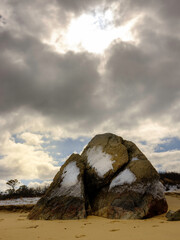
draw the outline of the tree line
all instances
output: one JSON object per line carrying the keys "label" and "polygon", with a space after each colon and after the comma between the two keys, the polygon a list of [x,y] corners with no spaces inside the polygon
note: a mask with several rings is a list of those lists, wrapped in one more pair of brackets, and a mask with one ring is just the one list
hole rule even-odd
{"label": "tree line", "polygon": [[160,172],[159,174],[161,179],[168,179],[172,181],[172,183],[180,183],[180,173],[172,172]]}
{"label": "tree line", "polygon": [[180,173],[172,172],[160,172],[159,175],[160,175],[160,179],[164,186],[165,186],[165,190],[168,191],[172,189],[172,187],[175,187],[176,189],[180,189]]}
{"label": "tree line", "polygon": [[18,189],[17,186],[20,182],[16,179],[12,179],[10,180],[9,180],[5,183],[7,184],[9,188],[4,192],[0,192],[0,200],[10,199],[14,198],[29,197],[40,197],[44,195],[46,191],[49,186],[40,187],[32,188],[34,187],[29,187],[25,185],[21,185]]}

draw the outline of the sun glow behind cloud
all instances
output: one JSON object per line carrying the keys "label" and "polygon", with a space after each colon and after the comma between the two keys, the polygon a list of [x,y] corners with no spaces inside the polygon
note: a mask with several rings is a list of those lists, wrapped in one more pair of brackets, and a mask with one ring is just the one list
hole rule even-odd
{"label": "sun glow behind cloud", "polygon": [[135,43],[137,42],[132,33],[132,29],[137,22],[140,17],[141,16],[137,16],[129,21],[124,25],[117,28],[114,24],[114,16],[112,10],[108,10],[104,12],[96,11],[93,13],[88,14],[84,14],[79,17],[72,20],[68,27],[66,32],[60,37],[57,30],[53,30],[50,41],[45,42],[51,45],[55,48],[57,52],[65,53],[66,51],[71,50],[77,52],[85,50],[89,52],[99,54],[103,53],[106,48],[115,40],[119,40],[127,42],[132,41]]}

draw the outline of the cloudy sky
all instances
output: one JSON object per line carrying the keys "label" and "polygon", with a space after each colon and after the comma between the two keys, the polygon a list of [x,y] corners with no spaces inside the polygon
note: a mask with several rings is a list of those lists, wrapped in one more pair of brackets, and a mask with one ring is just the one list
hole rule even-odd
{"label": "cloudy sky", "polygon": [[117,0],[50,0],[0,0],[0,191],[6,188],[6,180],[16,178],[20,180],[22,184],[37,185],[49,182],[69,155],[74,152],[81,152],[83,148],[96,133],[112,132],[136,143],[139,148],[143,151],[158,171],[175,171],[180,172],[180,16],[180,0],[174,0]]}

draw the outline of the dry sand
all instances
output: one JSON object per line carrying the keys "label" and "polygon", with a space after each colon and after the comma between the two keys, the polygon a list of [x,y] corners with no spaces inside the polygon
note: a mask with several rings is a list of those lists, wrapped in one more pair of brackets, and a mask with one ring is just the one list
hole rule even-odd
{"label": "dry sand", "polygon": [[[17,213],[2,211],[0,211],[0,239],[5,240],[33,240],[37,239],[48,240],[56,240],[54,239],[63,240],[79,239],[86,240],[116,240],[120,239],[125,240],[171,240],[180,240],[180,221],[173,222],[167,221],[164,214],[150,219],[144,220],[114,220],[91,216],[86,219],[82,220],[66,220],[68,221],[60,220],[51,221],[39,220],[27,220],[27,213]],[[166,196],[168,203],[169,209],[174,210],[180,209],[180,195],[170,195]]]}

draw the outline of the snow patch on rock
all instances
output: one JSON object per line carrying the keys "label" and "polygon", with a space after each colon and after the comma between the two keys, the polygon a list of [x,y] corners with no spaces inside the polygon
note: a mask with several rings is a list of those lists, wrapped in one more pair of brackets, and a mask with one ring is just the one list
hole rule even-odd
{"label": "snow patch on rock", "polygon": [[129,169],[125,169],[125,170],[119,173],[112,181],[109,187],[109,190],[116,186],[122,185],[125,184],[129,184],[133,183],[136,179],[136,177]]}
{"label": "snow patch on rock", "polygon": [[149,193],[156,199],[163,199],[164,197],[165,188],[161,182],[159,181],[155,181],[151,186],[151,187],[148,192]]}
{"label": "snow patch on rock", "polygon": [[103,177],[109,170],[113,169],[112,163],[113,165],[114,161],[110,160],[112,159],[112,155],[108,154],[104,152],[102,146],[97,146],[99,147],[94,147],[89,149],[87,152],[87,160],[90,166],[95,169],[99,177]]}
{"label": "snow patch on rock", "polygon": [[[134,185],[122,185],[117,188],[112,189],[111,191],[118,193],[122,193],[124,192],[131,191],[136,192],[143,195],[146,194],[150,194],[152,195],[154,199],[163,199],[164,197],[164,191],[165,189],[162,183],[161,182],[156,180],[157,181],[152,182],[142,183],[137,183]],[[115,186],[112,186],[112,181],[111,184],[109,188],[109,190]]]}
{"label": "snow patch on rock", "polygon": [[52,192],[50,196],[50,198],[58,197],[62,196],[66,196],[81,197],[79,198],[83,197],[82,188],[81,190],[82,181],[80,180],[78,180],[78,175],[80,174],[80,170],[79,169],[76,165],[76,162],[70,162],[64,169],[62,175],[62,181],[60,187],[55,188]]}
{"label": "snow patch on rock", "polygon": [[61,185],[63,187],[69,187],[73,186],[78,183],[78,175],[80,174],[80,170],[79,169],[76,165],[76,162],[72,162],[70,163],[65,167],[63,171],[62,178],[63,179]]}
{"label": "snow patch on rock", "polygon": [[133,161],[139,160],[138,157],[134,157],[130,160]]}

